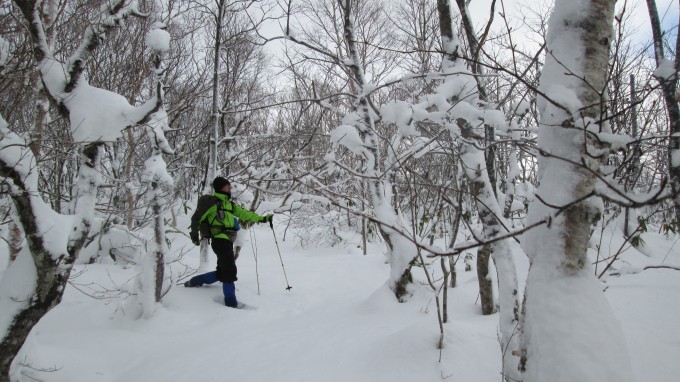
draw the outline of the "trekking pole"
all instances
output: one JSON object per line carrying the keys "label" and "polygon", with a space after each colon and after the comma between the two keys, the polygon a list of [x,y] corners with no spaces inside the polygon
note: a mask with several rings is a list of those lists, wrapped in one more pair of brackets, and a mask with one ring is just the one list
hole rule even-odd
{"label": "trekking pole", "polygon": [[252,230],[249,230],[251,241],[251,246],[253,251],[255,263],[256,278],[257,282],[258,292],[258,296],[260,295],[260,291],[259,274],[258,267],[257,248],[254,230],[250,229]]}
{"label": "trekking pole", "polygon": [[277,249],[278,254],[280,259],[284,275],[287,285],[287,286],[286,290],[290,291],[292,288],[289,283],[287,277],[284,264],[282,258],[282,257],[279,246],[274,229],[273,230],[273,225],[270,221],[270,225],[274,237]]}

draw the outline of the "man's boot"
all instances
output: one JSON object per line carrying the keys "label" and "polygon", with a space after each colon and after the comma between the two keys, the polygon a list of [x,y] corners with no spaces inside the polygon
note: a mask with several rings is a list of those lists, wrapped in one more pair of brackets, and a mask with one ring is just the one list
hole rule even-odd
{"label": "man's boot", "polygon": [[238,305],[235,293],[235,286],[233,282],[226,282],[224,283],[223,284],[223,289],[225,305],[229,307],[236,308],[238,307]]}
{"label": "man's boot", "polygon": [[184,287],[200,287],[205,284],[211,284],[217,282],[217,275],[216,271],[211,271],[191,278],[190,280],[184,283]]}

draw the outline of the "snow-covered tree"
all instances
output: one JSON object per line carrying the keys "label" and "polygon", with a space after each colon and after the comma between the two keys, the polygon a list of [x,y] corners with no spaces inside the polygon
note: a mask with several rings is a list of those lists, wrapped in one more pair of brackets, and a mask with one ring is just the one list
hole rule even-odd
{"label": "snow-covered tree", "polygon": [[673,206],[675,210],[675,221],[676,227],[680,227],[680,108],[677,91],[678,83],[678,73],[680,67],[680,36],[676,36],[676,45],[675,57],[667,59],[664,50],[664,44],[658,12],[655,0],[646,0],[652,28],[653,37],[654,57],[658,68],[653,73],[656,80],[660,83],[669,123],[668,137],[668,172],[670,179],[670,184],[675,196],[673,200]]}
{"label": "snow-covered tree", "polygon": [[[345,138],[350,142],[347,147],[354,150],[366,159],[365,172],[374,214],[379,222],[379,227],[387,244],[391,271],[389,284],[399,299],[405,298],[410,293],[407,289],[410,282],[410,270],[411,262],[416,256],[415,245],[394,228],[405,227],[394,205],[391,175],[381,176],[383,171],[391,172],[390,166],[381,159],[378,134],[375,126],[376,122],[370,104],[371,85],[365,75],[363,61],[360,55],[359,44],[355,30],[355,20],[356,4],[350,0],[346,0],[341,4],[344,32],[344,38],[348,51],[348,56],[345,62],[348,68],[355,93],[354,112],[345,117],[345,124],[334,132],[340,144]],[[397,133],[391,141],[391,147],[399,147],[401,135]],[[396,154],[390,151],[387,161],[396,166]],[[360,139],[354,144],[351,140],[354,135]]]}
{"label": "snow-covered tree", "polygon": [[[254,43],[255,33],[267,15],[264,7],[258,11],[266,13],[257,15],[252,10],[254,2],[219,0],[212,2],[197,2],[197,6],[203,9],[210,22],[205,30],[211,40],[210,85],[210,108],[208,126],[207,153],[204,146],[197,149],[200,162],[205,163],[205,171],[200,194],[212,194],[212,180],[217,176],[227,176],[247,179],[249,174],[240,174],[244,167],[250,167],[251,158],[258,155],[249,154],[259,146],[257,141],[237,142],[241,136],[248,140],[247,135],[262,132],[253,128],[253,121],[258,114],[250,110],[268,96],[262,90],[264,79],[263,72],[264,60],[261,49]],[[201,241],[199,273],[206,272],[210,257],[210,247],[207,239]]]}
{"label": "snow-covered tree", "polygon": [[[367,74],[367,67],[375,68],[368,47],[360,43],[358,33],[367,32],[355,23],[363,17],[369,19],[380,13],[365,11],[379,9],[380,3],[347,0],[335,3],[322,1],[317,8],[313,3],[306,4],[319,33],[314,33],[314,29],[295,30],[295,25],[287,24],[286,38],[317,55],[314,62],[338,74],[351,94],[346,105],[347,109],[337,108],[326,102],[316,101],[334,113],[346,113],[340,122],[330,133],[331,150],[325,157],[327,169],[321,172],[314,172],[313,176],[324,175],[334,179],[335,173],[346,171],[352,176],[341,194],[346,195],[348,186],[359,191],[365,188],[367,196],[365,200],[371,216],[387,246],[387,255],[391,269],[388,283],[398,299],[403,301],[408,298],[411,279],[411,264],[417,255],[416,247],[409,235],[410,230],[402,218],[394,193],[393,180],[402,159],[398,153],[403,135],[400,131],[385,138],[377,121],[373,81],[379,81],[386,71],[374,70]],[[384,29],[380,29],[362,38],[377,39],[388,35]],[[346,205],[346,200],[337,200],[338,195],[332,192],[324,194],[332,199],[331,204]],[[335,25],[333,31],[323,28],[321,20],[327,20]],[[383,69],[390,64],[376,59],[375,64]],[[316,181],[307,181],[309,186],[324,192],[315,185]],[[384,25],[376,18],[375,25]]]}
{"label": "snow-covered tree", "polygon": [[118,94],[91,86],[83,74],[85,63],[109,31],[130,16],[142,16],[137,1],[118,0],[105,2],[96,18],[88,25],[81,42],[66,62],[60,62],[55,55],[56,47],[51,46],[47,39],[44,19],[54,20],[56,9],[41,1],[33,0],[16,0],[16,5],[25,19],[33,46],[33,54],[38,71],[50,101],[69,122],[71,137],[82,146],[83,163],[79,170],[75,199],[68,215],[58,214],[42,200],[38,188],[37,162],[25,139],[10,130],[4,120],[0,121],[0,178],[7,188],[18,212],[19,220],[27,240],[26,253],[20,255],[6,272],[0,287],[0,378],[8,378],[11,363],[34,325],[50,310],[60,302],[74,262],[84,244],[93,223],[97,189],[100,183],[100,167],[102,146],[120,136],[123,130],[145,123],[160,108],[159,98],[155,97],[138,107],[132,106]]}
{"label": "snow-covered tree", "polygon": [[147,33],[147,44],[152,51],[156,85],[155,93],[161,106],[158,110],[153,113],[146,124],[147,135],[152,144],[152,153],[145,163],[143,179],[148,185],[149,190],[148,195],[151,205],[154,233],[151,247],[142,261],[142,270],[139,282],[142,308],[144,317],[148,318],[152,315],[155,303],[160,302],[162,297],[172,285],[172,281],[165,271],[166,266],[167,248],[163,208],[163,191],[173,188],[173,180],[167,170],[167,164],[163,158],[163,154],[171,155],[175,153],[170,147],[164,133],[169,129],[167,119],[168,117],[163,104],[163,86],[162,77],[164,71],[162,57],[169,50],[170,36],[163,25],[159,23]]}
{"label": "snow-covered tree", "polygon": [[[477,142],[484,138],[489,126],[504,122],[503,114],[496,110],[477,109],[479,100],[478,94],[479,84],[467,69],[459,56],[461,47],[457,36],[453,28],[449,0],[438,0],[442,44],[445,52],[442,69],[446,77],[438,93],[447,95],[450,107],[443,103],[437,105],[439,110],[450,111],[445,125],[456,139],[460,141],[460,157],[461,165],[475,197],[480,220],[483,225],[483,242],[509,232],[503,217],[503,211],[495,195],[494,186],[489,175],[489,162]],[[501,346],[503,357],[503,372],[507,381],[518,380],[516,357],[512,353],[519,349],[517,331],[519,320],[519,305],[517,276],[508,238],[485,244],[478,250],[478,258],[484,255],[492,258],[496,266],[499,286]],[[485,273],[478,271],[479,280],[493,280],[486,267],[480,267]],[[480,281],[480,295],[482,292],[482,286],[487,284]],[[484,291],[492,296],[491,291]],[[491,298],[492,305],[495,299]]]}
{"label": "snow-covered tree", "polygon": [[522,336],[522,360],[523,380],[527,382],[552,380],[605,381],[629,381],[633,378],[625,342],[619,325],[600,285],[593,275],[586,254],[592,225],[602,216],[601,200],[594,195],[600,156],[608,129],[601,103],[606,89],[608,61],[615,1],[611,0],[596,2],[563,0],[557,1],[549,23],[546,50],[546,61],[541,74],[539,105],[540,121],[538,142],[539,152],[539,186],[529,212],[529,225],[542,221],[547,222],[530,231],[522,243],[531,263],[525,294]]}

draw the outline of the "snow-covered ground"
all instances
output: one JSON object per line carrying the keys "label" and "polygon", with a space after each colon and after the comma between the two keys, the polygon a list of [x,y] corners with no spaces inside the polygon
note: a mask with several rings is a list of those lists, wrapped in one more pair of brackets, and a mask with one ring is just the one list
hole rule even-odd
{"label": "snow-covered ground", "polygon": [[[89,382],[180,381],[255,381],[259,382],[342,381],[366,382],[433,381],[500,381],[500,353],[497,337],[498,315],[482,317],[478,306],[476,272],[463,272],[463,261],[458,262],[459,287],[449,291],[449,321],[445,326],[445,349],[438,350],[439,329],[436,306],[431,293],[422,285],[408,303],[398,304],[385,285],[389,271],[379,244],[373,244],[367,257],[354,245],[332,248],[301,249],[290,239],[283,241],[283,231],[277,233],[291,290],[287,291],[283,271],[269,227],[258,226],[254,229],[258,253],[257,272],[251,244],[246,245],[238,261],[237,298],[257,308],[253,310],[234,310],[216,303],[222,292],[220,284],[199,288],[173,287],[151,319],[133,319],[132,309],[121,299],[96,300],[69,286],[62,303],[47,315],[33,331],[14,364],[13,377],[21,381]],[[606,294],[623,326],[637,382],[678,382],[680,373],[680,272],[672,270],[647,270],[640,273],[608,278]],[[680,244],[659,234],[645,235],[647,257],[630,248],[621,257],[632,267],[654,264],[680,265]],[[72,282],[86,290],[89,283],[113,290],[133,277],[136,269],[111,264],[77,265]],[[621,243],[617,235],[605,234],[602,246],[616,251]],[[182,261],[194,268],[198,264],[198,251],[194,248]],[[520,281],[526,277],[527,261],[517,254]],[[191,245],[187,237],[173,235],[173,248]],[[414,271],[420,282],[425,280],[421,268]],[[0,264],[6,264],[6,254],[1,254]]]}

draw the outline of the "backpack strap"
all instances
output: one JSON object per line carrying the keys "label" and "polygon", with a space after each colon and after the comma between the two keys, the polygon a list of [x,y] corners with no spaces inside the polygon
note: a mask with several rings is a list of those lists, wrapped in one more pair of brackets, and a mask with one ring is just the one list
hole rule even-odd
{"label": "backpack strap", "polygon": [[213,204],[205,211],[201,218],[201,222],[202,221],[208,217],[208,214],[210,210],[214,205],[216,209],[216,214],[212,221],[208,221],[209,225],[212,226],[214,222],[217,217],[217,214],[221,208],[221,201],[219,198],[212,196],[213,200]]}

